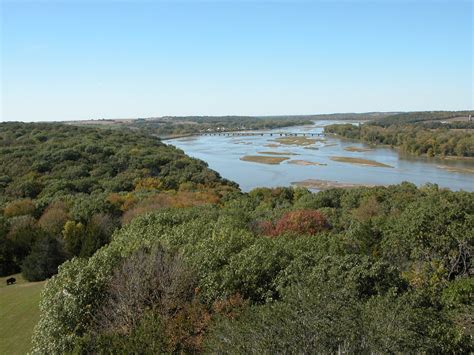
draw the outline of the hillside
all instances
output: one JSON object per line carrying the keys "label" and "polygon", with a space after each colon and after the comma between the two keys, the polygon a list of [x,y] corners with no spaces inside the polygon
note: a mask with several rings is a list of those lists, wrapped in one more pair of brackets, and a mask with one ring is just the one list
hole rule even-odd
{"label": "hillside", "polygon": [[54,274],[60,263],[74,256],[88,257],[109,241],[113,231],[136,216],[153,209],[174,206],[190,206],[217,202],[226,194],[237,190],[236,184],[220,178],[219,174],[209,169],[204,162],[188,157],[181,151],[162,143],[152,135],[126,130],[112,130],[71,126],[59,124],[45,124],[1,123],[0,128],[0,252],[0,276],[19,272],[22,265],[25,277],[33,281],[41,280]]}

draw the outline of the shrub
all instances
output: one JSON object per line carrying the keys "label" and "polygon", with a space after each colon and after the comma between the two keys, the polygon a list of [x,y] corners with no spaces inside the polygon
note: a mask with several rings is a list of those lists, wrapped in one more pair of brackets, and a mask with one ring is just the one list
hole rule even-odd
{"label": "shrub", "polygon": [[148,252],[142,249],[136,252],[122,263],[116,270],[106,286],[107,299],[99,309],[95,317],[97,330],[101,332],[116,332],[126,335],[136,328],[147,309],[155,309],[164,317],[172,316],[183,304],[192,300],[196,282],[193,274],[180,255],[171,255],[163,250],[159,245]]}

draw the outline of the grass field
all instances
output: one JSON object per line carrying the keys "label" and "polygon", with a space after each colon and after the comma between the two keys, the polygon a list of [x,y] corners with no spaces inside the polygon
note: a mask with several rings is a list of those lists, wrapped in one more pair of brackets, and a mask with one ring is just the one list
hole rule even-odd
{"label": "grass field", "polygon": [[33,329],[39,318],[39,306],[40,294],[45,282],[28,282],[24,280],[20,274],[13,275],[18,282],[14,285],[6,286],[6,281],[7,277],[0,278],[0,354],[26,354],[30,349]]}

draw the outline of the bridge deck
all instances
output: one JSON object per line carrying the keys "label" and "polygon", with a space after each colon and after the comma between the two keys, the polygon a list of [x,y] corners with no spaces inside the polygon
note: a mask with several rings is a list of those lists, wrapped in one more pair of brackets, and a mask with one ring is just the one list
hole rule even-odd
{"label": "bridge deck", "polygon": [[320,137],[324,136],[324,133],[301,132],[294,133],[289,132],[203,132],[198,135],[205,136],[309,136],[307,137],[316,136]]}

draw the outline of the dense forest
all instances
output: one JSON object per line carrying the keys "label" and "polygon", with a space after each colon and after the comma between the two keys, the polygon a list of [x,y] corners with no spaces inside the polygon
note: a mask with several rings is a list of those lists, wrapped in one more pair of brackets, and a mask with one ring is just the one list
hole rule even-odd
{"label": "dense forest", "polygon": [[314,193],[302,188],[260,188],[243,194],[235,183],[223,179],[203,163],[139,130],[77,127],[69,125],[5,123],[0,126],[0,270],[3,276],[21,271],[28,280],[49,279],[43,291],[40,320],[35,329],[32,353],[269,353],[420,353],[468,353],[474,351],[472,253],[474,238],[474,192],[454,192],[429,185],[419,188],[409,182],[386,187],[335,189]]}
{"label": "dense forest", "polygon": [[237,354],[242,353],[468,353],[474,350],[472,340],[474,278],[470,274],[474,225],[474,193],[443,191],[434,186],[419,188],[409,183],[389,187],[338,189],[315,193],[302,189],[257,189],[247,194],[240,194],[218,206],[178,209],[164,209],[135,219],[115,234],[112,241],[88,259],[76,258],[63,264],[59,273],[47,283],[41,304],[41,318],[34,335],[34,353],[191,353],[200,352]]}
{"label": "dense forest", "polygon": [[0,276],[18,272],[22,266],[24,275],[29,280],[41,280],[55,273],[59,264],[72,256],[90,256],[101,246],[108,242],[113,231],[139,214],[160,206],[189,206],[219,201],[225,194],[236,189],[236,184],[223,180],[203,162],[186,156],[182,151],[164,144],[155,138],[138,132],[75,127],[57,124],[38,124],[4,123],[0,125],[0,222]]}
{"label": "dense forest", "polygon": [[474,122],[464,121],[443,122],[440,120],[469,115],[468,111],[464,112],[437,112],[433,113],[427,112],[400,114],[386,117],[356,126],[351,124],[338,124],[325,127],[325,132],[338,135],[347,138],[360,140],[369,144],[383,144],[398,148],[403,152],[412,154],[444,157],[448,156],[465,157],[474,157]]}

